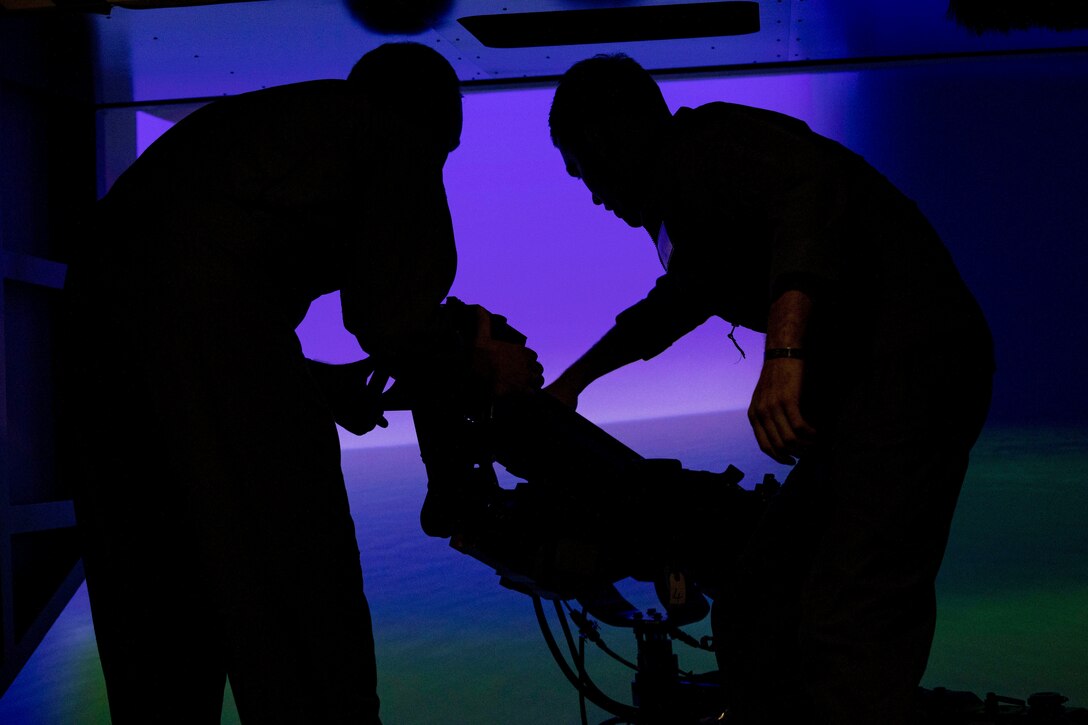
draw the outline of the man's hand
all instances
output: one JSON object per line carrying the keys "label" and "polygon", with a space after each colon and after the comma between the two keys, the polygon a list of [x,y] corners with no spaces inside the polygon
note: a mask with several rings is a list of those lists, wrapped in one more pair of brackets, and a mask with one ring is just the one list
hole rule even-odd
{"label": "man's hand", "polygon": [[789,465],[813,442],[815,432],[805,421],[801,415],[800,405],[804,360],[786,358],[765,360],[748,412],[748,417],[761,450],[777,462]]}
{"label": "man's hand", "polygon": [[376,369],[372,360],[368,358],[348,364],[334,365],[309,361],[311,374],[322,390],[329,404],[336,422],[343,428],[356,435],[362,435],[378,427],[388,427],[388,422],[384,416],[382,395],[389,380],[388,375]]}
{"label": "man's hand", "polygon": [[543,384],[543,367],[537,360],[537,353],[524,345],[497,340],[491,337],[491,323],[490,314],[482,307],[477,307],[478,322],[472,360],[472,369],[474,376],[489,386],[492,394],[498,396],[509,393],[539,390]]}

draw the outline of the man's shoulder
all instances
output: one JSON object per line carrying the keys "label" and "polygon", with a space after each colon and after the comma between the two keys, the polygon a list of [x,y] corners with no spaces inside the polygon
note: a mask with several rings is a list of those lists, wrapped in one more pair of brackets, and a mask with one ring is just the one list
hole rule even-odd
{"label": "man's shoulder", "polygon": [[253,90],[215,102],[211,105],[221,105],[225,107],[304,107],[308,104],[336,103],[351,102],[359,98],[360,94],[355,90],[354,85],[345,80],[335,79],[324,79],[298,82]]}
{"label": "man's shoulder", "polygon": [[739,126],[762,125],[790,130],[795,133],[808,134],[813,133],[806,123],[800,119],[774,110],[741,104],[722,101],[714,101],[693,108],[685,107],[678,109],[675,117],[680,124],[695,128],[721,126]]}
{"label": "man's shoulder", "polygon": [[683,123],[697,124],[704,123],[725,122],[742,117],[753,112],[760,112],[762,109],[731,102],[721,101],[715,101],[692,107],[680,107],[674,115],[677,120]]}
{"label": "man's shoulder", "polygon": [[311,139],[323,138],[334,139],[355,133],[360,126],[367,124],[366,104],[349,81],[329,79],[300,82],[261,89],[218,100],[192,114],[192,119],[185,119],[185,137],[201,139],[219,148],[216,153],[225,153],[229,148],[290,143],[296,146],[303,137]]}
{"label": "man's shoulder", "polygon": [[177,124],[178,129],[171,133],[171,138],[190,136],[215,135],[235,126],[244,126],[251,133],[259,133],[261,129],[284,121],[296,123],[299,116],[318,115],[335,118],[339,114],[331,115],[330,108],[343,107],[353,96],[346,80],[315,80],[263,88],[217,99],[196,110]]}
{"label": "man's shoulder", "polygon": [[751,135],[752,119],[747,117],[748,107],[732,103],[717,101],[694,107],[681,107],[675,112],[668,137],[666,157],[670,157],[678,165],[689,172],[708,165],[712,168],[722,160],[718,157],[735,155],[738,151],[737,142]]}
{"label": "man's shoulder", "polygon": [[343,79],[319,79],[302,81],[263,88],[243,93],[238,97],[269,97],[275,95],[331,95],[351,93],[354,85]]}

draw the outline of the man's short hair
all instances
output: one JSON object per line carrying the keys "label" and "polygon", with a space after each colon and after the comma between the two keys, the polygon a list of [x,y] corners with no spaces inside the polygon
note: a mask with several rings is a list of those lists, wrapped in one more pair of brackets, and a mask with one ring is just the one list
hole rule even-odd
{"label": "man's short hair", "polygon": [[384,44],[365,54],[354,66],[348,76],[348,81],[354,83],[368,95],[383,103],[406,109],[419,109],[432,108],[451,99],[460,97],[459,80],[450,63],[439,53],[428,46],[412,42],[398,42]]}
{"label": "man's short hair", "polygon": [[617,122],[655,122],[669,115],[668,107],[657,84],[649,73],[626,54],[598,55],[575,63],[563,76],[556,90],[549,116],[550,133],[554,145],[578,153],[584,143],[586,129],[590,127],[606,127]]}

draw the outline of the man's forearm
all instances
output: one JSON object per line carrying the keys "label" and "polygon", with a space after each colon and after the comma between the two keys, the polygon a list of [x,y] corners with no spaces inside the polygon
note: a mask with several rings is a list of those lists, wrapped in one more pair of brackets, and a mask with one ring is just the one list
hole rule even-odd
{"label": "man's forearm", "polygon": [[789,464],[809,446],[815,433],[802,416],[800,404],[805,363],[804,358],[807,327],[812,308],[812,299],[800,290],[787,290],[772,303],[768,317],[765,358],[748,413],[759,448],[780,463]]}
{"label": "man's forearm", "polygon": [[805,337],[812,308],[812,298],[801,290],[787,290],[772,303],[769,311],[766,338],[766,349],[802,349],[805,343]]}
{"label": "man's forearm", "polygon": [[640,358],[638,352],[620,328],[614,327],[560,375],[556,382],[580,392],[597,379]]}

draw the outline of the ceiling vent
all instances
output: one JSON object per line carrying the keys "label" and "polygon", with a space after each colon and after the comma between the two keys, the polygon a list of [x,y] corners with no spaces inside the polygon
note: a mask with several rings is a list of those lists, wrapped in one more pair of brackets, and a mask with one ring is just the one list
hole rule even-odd
{"label": "ceiling vent", "polygon": [[740,35],[759,32],[759,2],[731,1],[562,11],[529,12],[459,17],[458,22],[484,46],[494,48],[522,48],[587,44],[585,45]]}

